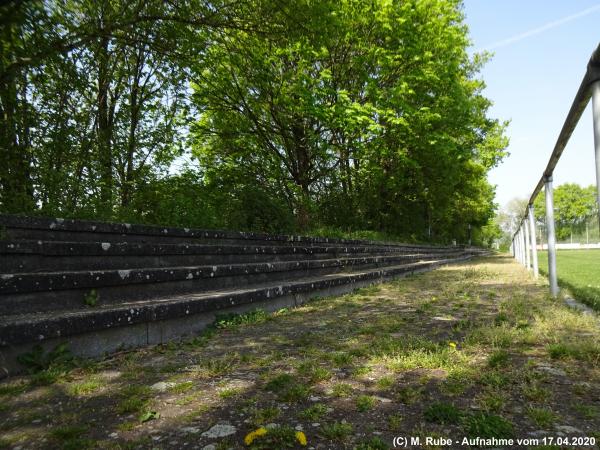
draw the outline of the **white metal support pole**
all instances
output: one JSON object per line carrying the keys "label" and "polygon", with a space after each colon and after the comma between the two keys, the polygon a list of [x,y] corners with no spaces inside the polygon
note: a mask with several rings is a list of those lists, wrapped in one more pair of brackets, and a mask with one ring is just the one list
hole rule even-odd
{"label": "white metal support pole", "polygon": [[593,122],[594,134],[595,156],[596,179],[597,183],[597,202],[599,214],[599,227],[600,225],[600,80],[593,82],[591,87],[592,95],[592,102]]}
{"label": "white metal support pole", "polygon": [[524,267],[526,267],[526,252],[525,239],[523,223],[521,223],[521,228],[520,233],[521,237],[522,255],[522,260],[521,262]]}
{"label": "white metal support pole", "polygon": [[524,237],[525,242],[526,262],[526,267],[529,271],[531,268],[530,245],[529,230],[528,219],[526,218],[523,222]]}
{"label": "white metal support pole", "polygon": [[525,248],[525,233],[523,230],[523,222],[521,222],[521,248],[523,249],[521,255],[521,260],[522,258],[521,265],[522,263],[525,268],[527,261],[525,257],[527,253],[527,248]]}
{"label": "white metal support pole", "polygon": [[551,296],[558,296],[557,270],[556,265],[556,248],[555,227],[554,218],[553,195],[552,176],[545,176],[545,191],[546,211],[547,233],[548,259],[548,268]]}
{"label": "white metal support pole", "polygon": [[539,274],[539,270],[537,250],[536,229],[535,224],[534,207],[531,203],[528,207],[529,222],[530,232],[530,238],[531,242],[532,254],[533,272],[534,278],[538,278]]}
{"label": "white metal support pole", "polygon": [[522,233],[522,229],[523,228],[519,227],[518,239],[519,247],[519,261],[522,265],[523,263],[523,250]]}
{"label": "white metal support pole", "polygon": [[518,257],[517,259],[519,263],[522,263],[522,254],[521,235],[521,231],[519,227],[516,237],[518,252]]}

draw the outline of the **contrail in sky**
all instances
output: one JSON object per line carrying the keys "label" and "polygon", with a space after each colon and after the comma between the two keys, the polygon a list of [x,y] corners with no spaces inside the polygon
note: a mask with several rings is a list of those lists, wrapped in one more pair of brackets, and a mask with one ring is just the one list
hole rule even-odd
{"label": "contrail in sky", "polygon": [[520,41],[527,38],[544,32],[548,30],[590,14],[600,10],[600,4],[596,5],[579,12],[548,23],[544,25],[525,32],[497,42],[483,48],[480,50],[491,50],[509,45]]}

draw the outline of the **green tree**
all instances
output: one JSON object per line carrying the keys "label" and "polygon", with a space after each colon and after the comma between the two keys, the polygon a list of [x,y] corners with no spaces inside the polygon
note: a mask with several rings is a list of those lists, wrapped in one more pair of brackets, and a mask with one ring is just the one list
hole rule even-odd
{"label": "green tree", "polygon": [[[57,2],[5,2],[2,6],[2,53],[0,59],[1,152],[8,164],[0,169],[0,209],[5,212],[36,212],[62,215],[276,231],[310,230],[319,227],[383,232],[412,239],[469,241],[492,217],[494,189],[486,182],[486,173],[505,156],[504,124],[487,117],[490,102],[482,96],[483,82],[476,77],[486,55],[469,56],[467,33],[459,0],[359,1],[221,1],[189,0],[185,2],[64,0]],[[201,167],[172,173],[174,160],[189,153],[188,134],[193,137],[193,152]],[[203,214],[196,214],[182,206],[187,202]]]}
{"label": "green tree", "polygon": [[277,30],[260,14],[269,11],[250,1],[235,2],[191,0],[177,4],[156,0],[114,1],[66,0],[57,2],[6,2],[1,5],[2,27],[2,52],[0,58],[0,153],[4,162],[0,171],[0,209],[5,212],[30,212],[40,209],[43,213],[114,218],[131,207],[132,198],[140,185],[165,173],[172,160],[181,153],[187,131],[188,101],[188,69],[191,59],[199,59],[209,40],[209,33],[232,29],[266,33]]}
{"label": "green tree", "polygon": [[[595,195],[595,186],[592,185],[584,188],[575,183],[565,183],[555,188],[553,192],[554,204],[554,214],[557,238],[560,240],[564,240],[570,237],[575,232],[585,230],[585,222],[596,213],[597,209]],[[545,196],[543,192],[538,195],[534,203],[537,220],[544,223],[546,219]]]}
{"label": "green tree", "polygon": [[466,238],[469,226],[483,226],[493,214],[493,191],[484,179],[487,171],[502,159],[506,140],[503,136],[503,125],[485,116],[490,103],[480,95],[484,84],[474,78],[484,59],[468,57],[466,50],[468,43],[459,2],[369,2],[347,1],[304,6],[300,15],[309,18],[299,33],[292,31],[284,38],[272,39],[240,33],[228,34],[223,41],[216,41],[195,72],[195,102],[202,114],[193,131],[196,139],[195,151],[206,170],[208,183],[217,183],[229,170],[246,171],[248,178],[285,199],[301,230],[316,224],[381,230],[423,238],[435,235],[439,239]]}

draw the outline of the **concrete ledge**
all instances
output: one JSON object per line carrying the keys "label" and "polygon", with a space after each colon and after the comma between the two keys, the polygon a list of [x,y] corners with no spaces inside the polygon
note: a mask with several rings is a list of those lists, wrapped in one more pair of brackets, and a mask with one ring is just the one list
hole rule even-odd
{"label": "concrete ledge", "polygon": [[[425,254],[411,255],[352,257],[333,259],[305,260],[247,263],[237,264],[150,268],[137,268],[125,270],[89,270],[33,273],[2,274],[0,278],[0,295],[16,294],[34,292],[45,292],[75,289],[85,289],[112,286],[122,286],[134,284],[145,284],[192,280],[196,279],[241,276],[250,276],[255,274],[331,268],[350,268],[368,265],[390,265],[401,262],[419,260],[430,260],[440,255]],[[456,257],[463,253],[457,251],[443,256],[448,257]]]}
{"label": "concrete ledge", "polygon": [[141,323],[180,318],[210,311],[216,311],[245,304],[253,304],[263,300],[267,301],[288,295],[304,294],[342,286],[352,286],[363,281],[371,282],[421,270],[426,270],[445,264],[462,261],[471,257],[466,256],[461,258],[403,265],[359,273],[334,275],[316,278],[284,282],[278,285],[221,291],[202,294],[193,294],[119,305],[119,307],[90,309],[81,311],[43,314],[29,314],[4,318],[0,331],[0,346],[5,346],[30,342],[37,342],[111,328],[126,327]]}
{"label": "concrete ledge", "polygon": [[463,251],[456,248],[442,248],[438,249],[422,248],[355,246],[287,245],[265,246],[204,245],[184,243],[159,244],[120,242],[116,243],[104,242],[25,241],[0,241],[0,272],[6,275],[18,273],[95,270],[128,269],[213,265],[270,262],[295,261],[306,259],[317,260],[341,258],[399,256],[410,256],[447,255]]}
{"label": "concrete ledge", "polygon": [[[0,377],[17,374],[24,369],[16,361],[17,356],[30,350],[36,343],[48,351],[65,342],[75,356],[96,358],[117,350],[134,348],[147,345],[158,344],[198,334],[213,322],[217,313],[241,313],[256,309],[263,309],[271,312],[286,307],[296,307],[314,298],[340,295],[370,285],[428,270],[444,265],[464,261],[473,257],[469,255],[459,258],[411,265],[344,277],[331,283],[309,281],[248,292],[239,297],[223,295],[220,302],[186,301],[151,305],[118,312],[125,317],[131,317],[120,326],[115,326],[89,316],[82,320],[65,317],[47,321],[15,323],[11,330],[2,329],[3,340],[0,349]],[[62,335],[65,325],[70,335]],[[43,336],[36,333],[46,332]]]}
{"label": "concrete ledge", "polygon": [[355,239],[346,239],[289,235],[272,235],[261,233],[167,227],[134,224],[90,221],[56,218],[47,218],[0,214],[0,224],[8,239],[43,239],[68,241],[70,237],[77,241],[95,241],[102,240],[101,236],[111,242],[124,240],[131,241],[137,237],[148,242],[155,238],[160,241],[191,242],[199,240],[232,242],[233,243],[267,242],[275,245],[293,243],[343,245],[359,245],[403,247],[440,248],[439,246],[415,245]]}

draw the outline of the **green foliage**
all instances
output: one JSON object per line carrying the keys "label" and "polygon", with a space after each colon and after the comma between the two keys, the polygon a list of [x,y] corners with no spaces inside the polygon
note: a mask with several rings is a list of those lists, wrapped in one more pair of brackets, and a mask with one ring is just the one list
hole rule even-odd
{"label": "green foliage", "polygon": [[[557,187],[553,190],[554,210],[557,240],[566,240],[574,233],[585,231],[585,226],[586,222],[590,217],[597,216],[596,193],[596,187],[592,185],[583,187],[575,183],[566,183]],[[544,222],[546,217],[545,196],[543,192],[537,196],[534,204],[537,220]]]}
{"label": "green foliage", "polygon": [[510,354],[505,350],[502,349],[494,351],[489,357],[488,360],[488,365],[493,368],[496,368],[506,366],[509,361]]}
{"label": "green foliage", "polygon": [[235,198],[244,182],[284,200],[300,229],[318,224],[345,229],[363,229],[390,232],[408,237],[467,240],[469,223],[475,228],[485,225],[491,216],[493,191],[484,179],[486,171],[497,164],[504,154],[503,125],[484,116],[490,103],[479,94],[484,85],[473,77],[484,60],[479,55],[470,60],[465,50],[468,43],[458,2],[410,2],[390,4],[382,0],[374,2],[322,2],[300,8],[310,18],[300,33],[291,32],[273,39],[235,32],[227,40],[212,47],[204,60],[195,67],[196,79],[194,103],[206,107],[206,113],[192,128],[195,139],[194,150],[206,172],[207,183],[227,189]]}
{"label": "green foliage", "polygon": [[142,424],[143,423],[160,418],[160,413],[159,413],[155,411],[145,411],[139,416],[139,420]]}
{"label": "green foliage", "polygon": [[332,391],[332,395],[335,397],[349,397],[352,393],[352,385],[351,385],[347,383],[337,383],[333,386]]}
{"label": "green foliage", "polygon": [[217,313],[213,325],[216,328],[223,329],[234,328],[238,326],[256,323],[260,323],[268,320],[268,313],[260,309],[255,310],[240,314],[234,313]]}
{"label": "green foliage", "polygon": [[321,428],[320,434],[325,438],[334,441],[343,441],[349,438],[353,431],[353,427],[351,424],[342,422],[336,422],[332,423],[323,424]]}
{"label": "green foliage", "polygon": [[266,390],[271,391],[277,394],[279,400],[284,402],[295,403],[303,401],[310,395],[310,388],[297,380],[296,378],[289,374],[280,374],[271,379],[265,386]]}
{"label": "green foliage", "polygon": [[87,395],[97,390],[102,387],[102,383],[97,379],[89,379],[87,380],[73,384],[69,387],[69,391],[71,394],[76,396]]}
{"label": "green foliage", "polygon": [[531,407],[527,409],[527,414],[530,419],[539,427],[546,429],[550,429],[554,423],[556,418],[554,412],[546,408]]}
{"label": "green foliage", "polygon": [[85,449],[94,447],[94,441],[84,437],[88,430],[88,426],[74,425],[70,426],[66,425],[57,427],[51,430],[49,434],[52,441],[59,445],[61,449],[70,450],[74,450]]}
{"label": "green foliage", "polygon": [[94,289],[93,288],[90,292],[84,295],[84,304],[88,306],[92,307],[96,306],[98,302],[99,296],[96,290]]}
{"label": "green foliage", "polygon": [[47,353],[42,346],[36,345],[29,351],[17,356],[17,360],[29,373],[41,375],[37,379],[43,382],[46,374],[49,382],[59,374],[64,372],[73,365],[73,357],[65,342],[56,346],[56,347]]}
{"label": "green foliage", "polygon": [[547,349],[549,356],[553,359],[565,359],[572,356],[570,347],[563,343],[553,343],[548,345]]}
{"label": "green foliage", "polygon": [[137,413],[141,414],[140,419],[144,416],[144,413],[150,401],[150,390],[148,387],[136,385],[128,385],[120,393],[121,398],[116,407],[116,412],[119,414],[124,414]]}
{"label": "green foliage", "polygon": [[294,378],[291,374],[284,373],[274,377],[265,385],[265,389],[272,391],[277,392],[282,390],[289,385],[294,382]]}
{"label": "green foliage", "polygon": [[469,418],[467,425],[468,425],[468,434],[472,437],[479,437],[483,439],[487,439],[496,438],[501,439],[503,438],[508,439],[514,437],[514,428],[512,423],[500,416],[486,413],[477,413]]}
{"label": "green foliage", "polygon": [[360,441],[355,448],[355,450],[387,450],[389,447],[381,438],[377,437],[373,437],[369,439],[365,439]]}
{"label": "green foliage", "polygon": [[313,421],[317,421],[321,419],[327,412],[327,407],[323,404],[317,403],[302,411],[299,415],[302,419]]}
{"label": "green foliage", "polygon": [[455,424],[459,423],[463,416],[462,411],[454,405],[447,403],[438,402],[440,403],[435,403],[427,407],[424,412],[425,419],[430,422],[442,424]]}
{"label": "green foliage", "polygon": [[365,412],[371,410],[374,406],[376,402],[376,399],[371,396],[367,395],[362,395],[356,398],[356,407],[359,412]]}
{"label": "green foliage", "polygon": [[301,364],[298,368],[298,374],[308,379],[312,383],[316,383],[321,381],[330,379],[333,376],[330,370],[324,367],[322,367],[315,362],[311,361],[306,361]]}
{"label": "green foliage", "polygon": [[491,103],[482,94],[484,83],[476,76],[488,56],[468,53],[469,40],[460,0],[314,2],[265,0],[163,2],[156,0],[134,3],[121,0],[100,3],[87,0],[79,2],[11,2],[3,7],[2,54],[0,58],[0,156],[5,163],[0,170],[0,211],[157,224],[279,232],[311,231],[374,238],[391,236],[400,240],[489,243],[499,231],[489,220],[493,214],[493,188],[486,180],[487,172],[506,156],[505,124],[487,116]]}

